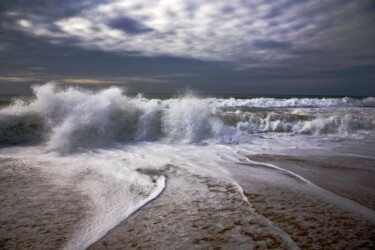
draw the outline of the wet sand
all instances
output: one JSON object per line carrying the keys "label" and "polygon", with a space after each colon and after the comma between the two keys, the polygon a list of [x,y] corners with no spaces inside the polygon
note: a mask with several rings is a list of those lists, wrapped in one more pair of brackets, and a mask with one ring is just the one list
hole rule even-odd
{"label": "wet sand", "polygon": [[[272,155],[254,155],[248,157],[254,161],[271,163],[294,172],[317,185],[311,184],[287,172],[255,163],[244,163],[228,168],[237,182],[242,188],[251,205],[247,203],[239,187],[231,180],[221,180],[204,175],[192,174],[176,166],[168,165],[158,169],[139,169],[139,172],[148,175],[164,175],[167,179],[167,186],[161,195],[122,222],[91,246],[90,249],[293,249],[299,247],[303,249],[375,249],[375,215],[373,209],[374,200],[372,160],[355,158],[318,158]],[[9,158],[0,158],[1,219],[0,236],[0,249],[62,249],[77,230],[80,223],[91,216],[88,198],[75,190],[55,183],[52,175],[47,176],[36,167],[27,165],[27,161],[22,161]],[[348,203],[346,198],[352,199],[356,202]]]}
{"label": "wet sand", "polygon": [[254,212],[239,191],[237,186],[225,181],[220,181],[206,176],[194,175],[174,166],[166,166],[165,170],[159,173],[167,176],[168,181],[166,191],[156,200],[149,204],[112,230],[104,237],[90,247],[90,249],[212,249],[286,249],[295,247],[294,243],[290,240],[286,234],[278,229],[274,229],[270,221]]}
{"label": "wet sand", "polygon": [[309,180],[315,184],[336,194],[352,200],[375,211],[375,159],[347,155],[325,156],[278,155],[266,154],[249,155],[248,159],[258,162],[270,163],[282,168],[293,172]]}
{"label": "wet sand", "polygon": [[[199,191],[201,195],[187,201],[176,204],[170,196],[182,195],[186,192],[192,195],[193,190],[184,190],[178,185],[187,181],[186,176],[180,180],[172,178],[165,192],[160,198],[129,218],[92,246],[91,249],[116,249],[122,247],[140,249],[184,249],[188,248],[209,249],[277,249],[298,247],[304,249],[375,249],[375,214],[371,207],[375,199],[366,195],[375,193],[372,189],[361,190],[361,185],[372,186],[372,160],[349,157],[339,160],[335,157],[317,160],[297,158],[292,156],[257,155],[248,158],[260,161],[293,165],[292,163],[304,164],[304,168],[309,169],[312,173],[302,175],[307,181],[285,172],[255,164],[240,164],[235,168],[229,168],[235,178],[242,187],[254,210],[240,204],[239,200],[235,201],[230,191],[221,183],[215,185],[223,196],[211,195],[216,190],[208,187],[205,192]],[[248,228],[248,223],[254,223],[254,219],[262,221],[259,215],[269,221],[272,229],[257,224],[255,228]],[[279,238],[270,232],[275,227],[289,235],[295,246],[284,238]],[[329,177],[325,171],[312,170],[320,164],[324,170],[329,166],[333,169]],[[353,161],[362,166],[353,170],[357,174],[351,174],[348,169]],[[327,190],[311,184],[308,180],[315,181]],[[353,202],[345,198],[354,198],[362,203]],[[341,182],[347,173],[346,182]],[[367,204],[366,208],[359,204]]]}
{"label": "wet sand", "polygon": [[[243,187],[245,194],[258,213],[268,218],[277,226],[287,232],[301,249],[375,249],[375,212],[371,209],[374,203],[374,185],[373,160],[354,157],[327,157],[323,158],[274,155],[251,155],[249,159],[260,162],[271,163],[298,174],[308,180],[306,182],[286,172],[259,164],[241,164],[237,169],[232,171],[235,177]],[[349,165],[356,163],[355,167]]]}
{"label": "wet sand", "polygon": [[71,237],[77,226],[83,218],[89,217],[89,205],[85,196],[66,186],[57,185],[53,180],[53,176],[44,174],[38,167],[28,165],[27,160],[23,161],[11,158],[5,158],[1,157],[0,160],[0,225],[0,249],[56,249],[61,248]]}

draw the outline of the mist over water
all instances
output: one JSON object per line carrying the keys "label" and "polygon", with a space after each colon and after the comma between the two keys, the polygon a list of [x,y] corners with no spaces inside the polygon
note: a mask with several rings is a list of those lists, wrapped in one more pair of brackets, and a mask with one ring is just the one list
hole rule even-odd
{"label": "mist over water", "polygon": [[140,141],[161,141],[174,144],[205,143],[235,143],[248,142],[254,134],[304,135],[317,136],[325,135],[341,138],[351,137],[372,136],[375,126],[375,98],[369,97],[361,100],[349,98],[330,98],[326,99],[312,98],[299,98],[279,99],[269,98],[235,99],[200,98],[189,95],[165,100],[149,99],[139,96],[131,98],[126,96],[120,88],[112,87],[95,92],[77,88],[59,88],[53,84],[47,84],[40,86],[33,87],[35,98],[29,101],[16,100],[11,105],[0,110],[0,142],[4,144],[35,143],[43,143],[53,150],[67,150],[75,148],[96,148],[110,145],[114,143],[124,143]]}

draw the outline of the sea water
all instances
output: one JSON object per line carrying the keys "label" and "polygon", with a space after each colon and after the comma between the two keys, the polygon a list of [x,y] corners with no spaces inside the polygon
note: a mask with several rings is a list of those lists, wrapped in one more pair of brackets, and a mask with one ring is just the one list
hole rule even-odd
{"label": "sea water", "polygon": [[[157,172],[145,174],[145,169],[157,170],[171,164],[192,173],[208,176],[235,183],[226,166],[248,161],[247,155],[256,152],[261,153],[316,152],[320,154],[332,151],[369,157],[374,157],[375,133],[375,97],[359,98],[299,98],[295,97],[281,98],[262,97],[244,98],[200,97],[189,94],[171,98],[147,98],[141,95],[130,97],[117,87],[110,87],[96,92],[74,87],[60,88],[52,83],[33,87],[34,95],[32,99],[14,99],[10,105],[2,107],[0,111],[0,134],[1,154],[26,159],[32,164],[42,161],[50,162],[42,171],[58,174],[57,183],[75,186],[91,199],[93,215],[90,219],[83,222],[75,236],[67,243],[67,248],[84,248],[93,243],[123,220],[159,195],[165,187],[168,180],[161,172]],[[237,189],[241,196],[241,186]]]}

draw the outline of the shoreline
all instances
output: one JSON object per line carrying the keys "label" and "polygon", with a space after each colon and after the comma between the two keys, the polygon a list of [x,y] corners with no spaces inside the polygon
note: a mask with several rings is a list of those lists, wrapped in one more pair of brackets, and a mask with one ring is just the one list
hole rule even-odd
{"label": "shoreline", "polygon": [[[355,211],[343,207],[309,184],[293,176],[276,169],[249,163],[245,163],[227,168],[236,182],[193,173],[174,165],[167,165],[158,169],[138,169],[138,172],[155,177],[165,176],[167,184],[163,192],[155,199],[118,224],[87,249],[139,248],[146,249],[156,248],[171,249],[234,248],[238,249],[261,248],[293,249],[299,247],[304,249],[327,248],[375,248],[375,224]],[[5,194],[2,198],[0,248],[5,249],[24,248],[64,248],[80,228],[82,220],[90,220],[94,215],[89,198],[72,187],[62,186],[53,181],[54,175],[48,176],[38,169],[44,166],[28,166],[25,161],[10,157],[0,157],[1,192]],[[348,157],[337,160],[336,156],[316,158],[288,155],[262,155],[248,156],[253,160],[273,164],[303,177],[320,187],[345,198],[355,197],[359,204],[371,206],[375,201],[363,193],[370,194],[374,192],[370,182],[365,192],[361,185],[372,180],[372,160]],[[342,183],[342,173],[351,173]],[[243,194],[248,198],[250,205],[243,200]],[[358,166],[350,166],[355,161]],[[352,187],[352,192],[345,192]]]}
{"label": "shoreline", "polygon": [[311,156],[271,154],[255,154],[247,156],[250,160],[265,163],[272,164],[305,178],[320,187],[329,191],[358,203],[370,209],[375,210],[375,200],[373,196],[375,193],[375,185],[372,183],[375,178],[375,159],[359,157],[354,155],[340,156],[333,155],[329,156]]}
{"label": "shoreline", "polygon": [[269,225],[269,221],[260,216],[244,201],[242,196],[235,184],[204,176],[189,173],[175,166],[167,166],[163,172],[168,178],[168,184],[165,190],[157,200],[148,204],[141,210],[129,217],[88,249],[109,249],[128,248],[150,249],[154,248],[165,249],[227,248],[234,247],[238,249],[259,248],[279,248],[286,249],[295,247],[294,243],[288,239],[287,235],[281,235],[279,230],[276,230]]}
{"label": "shoreline", "polygon": [[[231,168],[235,178],[244,189],[245,194],[258,213],[268,218],[279,227],[286,231],[302,249],[356,249],[360,248],[371,249],[375,247],[375,229],[374,225],[375,211],[361,205],[343,195],[342,198],[338,193],[343,192],[337,186],[326,183],[327,179],[321,179],[318,184],[314,182],[318,176],[324,176],[326,172],[314,173],[306,170],[316,169],[316,163],[321,161],[317,158],[312,165],[311,158],[277,155],[251,155],[250,159],[274,164],[303,177],[312,182],[312,184],[301,182],[298,178],[281,172],[280,170],[257,164],[247,163],[239,165],[237,171]],[[351,175],[351,182],[340,184],[351,187],[357,187],[357,175]],[[305,166],[305,172],[296,171],[291,162],[297,162]],[[356,194],[363,192],[359,189],[352,192]],[[367,204],[374,202],[372,197]],[[326,163],[333,159],[324,159]],[[344,164],[340,169],[347,169]],[[339,174],[338,168],[334,170]],[[366,190],[372,192],[374,190]]]}

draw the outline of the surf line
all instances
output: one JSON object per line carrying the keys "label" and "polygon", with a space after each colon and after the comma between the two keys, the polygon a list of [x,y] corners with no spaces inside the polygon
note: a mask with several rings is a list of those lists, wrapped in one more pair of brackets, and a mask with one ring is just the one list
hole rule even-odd
{"label": "surf line", "polygon": [[156,182],[157,183],[156,187],[157,186],[148,197],[148,198],[144,200],[136,206],[132,213],[131,212],[127,218],[138,211],[149,203],[157,198],[162,194],[165,189],[167,185],[167,180],[164,175],[160,176]]}
{"label": "surf line", "polygon": [[103,237],[111,230],[141,209],[145,206],[152,201],[156,199],[162,194],[165,189],[167,185],[167,180],[165,176],[161,175],[156,182],[156,187],[146,199],[142,201],[133,208],[129,213],[124,215],[124,218],[118,223],[104,229],[97,231],[93,231],[91,227],[87,229],[86,233],[84,233],[84,237],[80,237],[79,239],[74,239],[68,242],[63,248],[67,250],[74,249],[86,249],[98,241]]}
{"label": "surf line", "polygon": [[256,210],[250,202],[245,193],[243,188],[239,183],[232,179],[232,184],[234,184],[237,188],[241,195],[243,200],[248,206],[250,210],[250,211],[254,213],[265,221],[268,225],[272,226],[279,236],[284,240],[288,247],[288,249],[299,250],[300,248],[287,232],[282,229],[274,224],[273,221],[256,211]]}
{"label": "surf line", "polygon": [[264,166],[269,168],[277,170],[281,172],[297,179],[300,181],[301,181],[306,184],[314,185],[312,182],[301,176],[291,171],[284,169],[273,164],[261,162],[256,161],[252,160],[247,157],[246,158],[247,162],[251,164]]}
{"label": "surf line", "polygon": [[146,205],[157,198],[162,194],[165,189],[167,185],[167,180],[164,175],[160,176],[156,182],[157,183],[157,187],[149,196],[149,197],[142,202],[137,205],[134,210],[127,218],[133,214],[138,211]]}
{"label": "surf line", "polygon": [[[280,171],[298,179],[311,187],[311,191],[318,195],[322,197],[327,201],[333,203],[333,204],[353,213],[359,215],[363,218],[372,223],[375,223],[375,212],[371,209],[356,202],[352,200],[337,194],[324,188],[319,186],[303,177],[291,171],[282,168],[272,164],[254,161],[246,157],[248,163],[257,165],[261,165]],[[244,164],[243,162],[239,164]]]}

